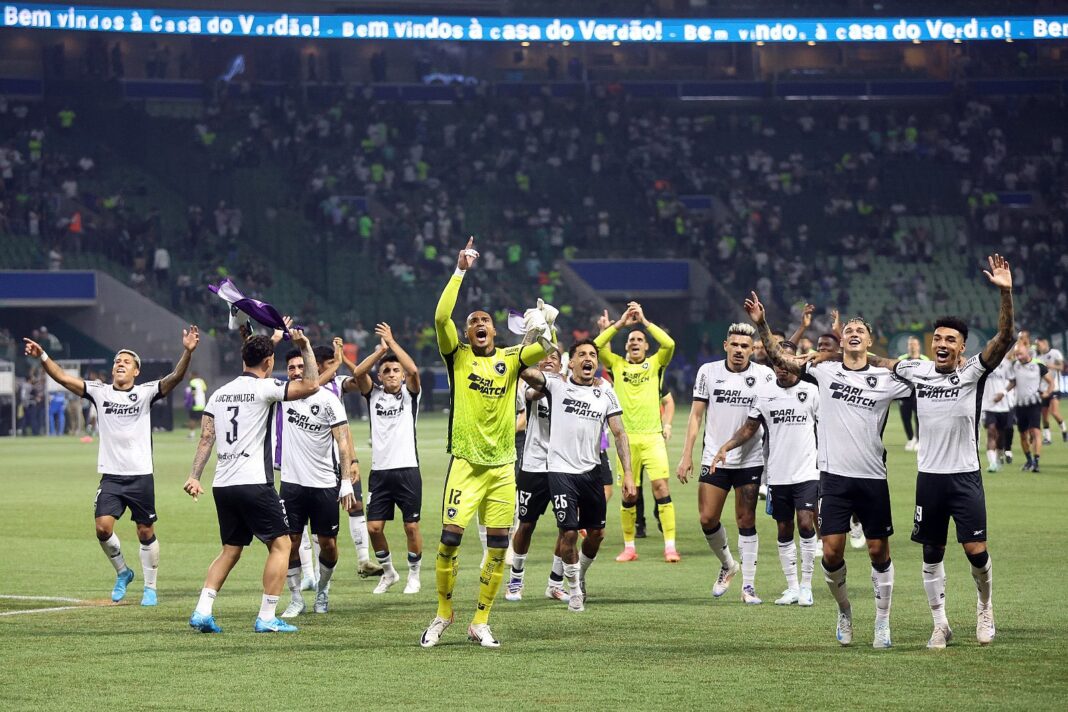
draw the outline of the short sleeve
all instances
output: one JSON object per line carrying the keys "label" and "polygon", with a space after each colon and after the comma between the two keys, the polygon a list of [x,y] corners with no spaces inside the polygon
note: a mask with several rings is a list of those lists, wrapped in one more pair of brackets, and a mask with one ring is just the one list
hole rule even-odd
{"label": "short sleeve", "polygon": [[926,362],[919,359],[906,359],[898,361],[894,366],[893,372],[898,378],[909,382],[913,381],[916,369]]}
{"label": "short sleeve", "polygon": [[1040,378],[1044,378],[1049,371],[1045,364],[1039,362],[1038,365]]}
{"label": "short sleeve", "polygon": [[709,399],[709,390],[708,386],[709,374],[710,370],[707,365],[699,369],[693,392],[693,400],[707,403]]}
{"label": "short sleeve", "polygon": [[216,394],[212,394],[207,400],[203,413],[207,416],[214,418],[215,414]]}
{"label": "short sleeve", "polygon": [[100,381],[94,381],[84,380],[85,391],[82,397],[95,404],[99,402],[101,393],[106,386]]}
{"label": "short sleeve", "polygon": [[526,389],[526,382],[521,380],[516,390],[516,414],[525,411],[526,407],[525,391]]}
{"label": "short sleeve", "polygon": [[990,370],[983,363],[980,355],[977,354],[968,359],[965,364],[959,371],[959,375],[962,381],[968,383],[976,382]]}
{"label": "short sleeve", "polygon": [[336,396],[331,393],[328,397],[323,398],[320,411],[318,417],[321,422],[331,427],[342,425],[347,423],[341,403]]}
{"label": "short sleeve", "polygon": [[762,413],[760,409],[758,404],[760,400],[759,396],[756,398],[754,398],[749,408],[746,416],[750,419],[758,420],[762,417]]}
{"label": "short sleeve", "polygon": [[160,380],[143,383],[139,387],[142,391],[144,397],[150,398],[151,402],[154,403],[164,397],[160,388]]}
{"label": "short sleeve", "polygon": [[259,379],[257,386],[258,394],[268,402],[284,401],[288,386],[288,382],[272,378]]}
{"label": "short sleeve", "polygon": [[820,381],[820,377],[822,370],[819,363],[814,364],[810,362],[806,362],[803,367],[799,375],[802,380],[814,384],[819,385]]}
{"label": "short sleeve", "polygon": [[604,388],[605,395],[609,403],[606,413],[606,419],[621,414],[622,410],[618,400],[617,395],[612,387],[605,383]]}

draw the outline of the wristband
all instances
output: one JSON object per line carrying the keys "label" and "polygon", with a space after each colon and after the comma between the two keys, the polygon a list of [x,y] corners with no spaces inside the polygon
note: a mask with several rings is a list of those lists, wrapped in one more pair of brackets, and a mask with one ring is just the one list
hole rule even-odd
{"label": "wristband", "polygon": [[347,496],[351,496],[354,495],[354,489],[352,484],[350,480],[346,479],[342,479],[340,486],[339,498],[343,498]]}
{"label": "wristband", "polygon": [[463,270],[458,267],[457,267],[454,272],[454,277],[457,276],[461,277],[461,278],[466,274],[466,270]]}
{"label": "wristband", "polygon": [[49,357],[47,353],[42,351],[42,354],[39,360],[42,364],[48,361]]}

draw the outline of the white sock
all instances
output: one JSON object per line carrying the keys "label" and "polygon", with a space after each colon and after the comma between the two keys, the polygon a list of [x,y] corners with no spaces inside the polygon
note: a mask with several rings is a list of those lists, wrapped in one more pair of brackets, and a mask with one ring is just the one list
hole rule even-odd
{"label": "white sock", "polygon": [[478,526],[478,532],[479,538],[483,549],[484,555],[488,548],[487,539],[488,535],[486,526],[480,523]]}
{"label": "white sock", "polygon": [[564,577],[568,585],[569,590],[572,594],[576,594],[580,592],[580,564],[577,563],[573,564],[564,563],[563,567],[564,571]]}
{"label": "white sock", "polygon": [[633,540],[624,540],[624,548],[627,549],[634,549],[635,547],[635,541]]}
{"label": "white sock", "polygon": [[306,527],[302,534],[301,540],[298,548],[302,577],[307,578],[314,579],[315,575],[313,553],[311,541]]}
{"label": "white sock", "polygon": [[738,546],[740,551],[741,563],[741,569],[743,580],[743,586],[754,584],[757,564],[758,542],[758,535],[745,535],[739,534],[738,539]]}
{"label": "white sock", "polygon": [[289,567],[286,579],[288,587],[291,592],[291,597],[293,601],[303,601],[301,592],[302,584],[302,567]]}
{"label": "white sock", "polygon": [[669,539],[665,538],[664,543],[665,549],[675,549],[675,539]]}
{"label": "white sock", "polygon": [[934,564],[924,563],[922,567],[922,576],[923,584],[931,610],[934,626],[949,626],[945,610],[945,574],[943,561]]}
{"label": "white sock", "polygon": [[140,547],[140,559],[142,567],[144,579],[144,585],[146,589],[156,589],[159,560],[159,542],[154,536],[148,544],[142,543]]}
{"label": "white sock", "polygon": [[851,606],[849,602],[846,581],[847,565],[843,562],[842,567],[832,572],[829,571],[821,564],[826,582],[832,595],[837,602],[839,610],[843,612],[849,610]]}
{"label": "white sock", "polygon": [[276,610],[279,597],[270,595],[264,593],[261,599],[261,605],[258,616],[259,620],[270,621],[276,617]]}
{"label": "white sock", "polygon": [[998,464],[998,456],[997,451],[993,450],[987,450],[986,453],[988,461],[988,465],[990,469],[996,468]]}
{"label": "white sock", "polygon": [[421,553],[417,553],[409,551],[407,554],[407,559],[409,571],[409,577],[413,577],[418,578],[420,574],[422,557]]}
{"label": "white sock", "polygon": [[392,557],[391,553],[387,551],[384,554],[380,552],[376,552],[376,557],[379,564],[383,569],[383,575],[390,575],[396,577],[397,574],[392,562]]}
{"label": "white sock", "polygon": [[977,587],[978,595],[978,603],[985,608],[991,604],[992,598],[992,560],[988,558],[988,560],[983,568],[972,567],[972,575]]}
{"label": "white sock", "polygon": [[818,549],[818,538],[814,534],[811,538],[800,538],[801,563],[800,570],[800,582],[801,588],[811,589],[814,570],[814,564]]}
{"label": "white sock", "polygon": [[1042,430],[1042,434],[1044,439],[1049,440],[1051,439],[1051,432],[1049,428],[1043,428]]}
{"label": "white sock", "polygon": [[1060,429],[1063,433],[1068,432],[1068,425],[1063,419],[1059,424]]}
{"label": "white sock", "polygon": [[200,595],[195,611],[199,614],[205,616],[211,616],[214,602],[218,592],[214,589],[207,588],[203,588]]}
{"label": "white sock", "polygon": [[318,535],[312,533],[311,538],[312,551],[313,555],[312,561],[313,569],[313,575],[317,575],[320,562],[321,547],[318,539]]}
{"label": "white sock", "polygon": [[580,551],[579,557],[580,575],[580,580],[585,581],[587,572],[595,559],[594,557],[589,557]]}
{"label": "white sock", "polygon": [[879,572],[872,566],[872,580],[875,597],[876,613],[876,621],[889,620],[894,580],[894,568],[891,560],[888,569],[884,572]]}
{"label": "white sock", "polygon": [[319,569],[318,592],[322,592],[328,590],[330,582],[336,563],[332,566],[328,566],[319,559]]}
{"label": "white sock", "polygon": [[350,534],[355,546],[358,559],[358,563],[369,561],[369,552],[366,519],[365,515],[349,516],[349,522]]}
{"label": "white sock", "polygon": [[561,588],[563,583],[564,564],[560,556],[554,555],[548,585],[552,587]]}
{"label": "white sock", "polygon": [[117,573],[121,572],[127,568],[121,549],[120,541],[116,534],[112,533],[108,540],[98,541],[102,549],[115,569]]}
{"label": "white sock", "polygon": [[513,578],[519,578],[521,579],[525,570],[525,564],[528,554],[514,554],[512,559],[511,570],[511,574]]}
{"label": "white sock", "polygon": [[719,525],[713,533],[705,533],[705,537],[711,549],[720,561],[722,569],[728,569],[734,566],[734,560],[729,549],[726,530],[722,525]]}
{"label": "white sock", "polygon": [[787,588],[796,591],[799,587],[797,571],[797,550],[794,541],[778,541],[778,552],[781,566],[786,579]]}

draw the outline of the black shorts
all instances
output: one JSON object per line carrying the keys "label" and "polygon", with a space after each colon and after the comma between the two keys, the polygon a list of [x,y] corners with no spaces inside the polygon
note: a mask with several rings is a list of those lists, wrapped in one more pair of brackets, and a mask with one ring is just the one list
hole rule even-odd
{"label": "black shorts", "polygon": [[94,502],[94,517],[109,516],[119,519],[128,507],[134,522],[145,525],[153,525],[157,520],[154,495],[154,480],[152,475],[123,476],[104,474],[101,478]]}
{"label": "black shorts", "polygon": [[518,516],[520,522],[534,523],[543,515],[551,499],[547,473],[533,473],[525,471],[521,471],[516,479]]}
{"label": "black shorts", "polygon": [[998,412],[984,411],[984,427],[994,426],[997,430],[1002,431],[1006,430],[1012,427],[1012,422],[1010,412],[1006,411]]}
{"label": "black shorts", "polygon": [[844,534],[850,531],[850,520],[854,513],[862,526],[866,539],[881,539],[890,537],[893,533],[892,516],[888,485],[886,479],[870,479],[842,476],[821,471],[819,487],[818,514],[817,526],[822,536]]}
{"label": "black shorts", "polygon": [[516,452],[515,471],[517,478],[521,470],[525,445],[525,429],[524,431],[515,432],[515,446]]}
{"label": "black shorts", "polygon": [[819,495],[819,481],[813,480],[804,482],[786,485],[769,485],[766,508],[767,513],[777,522],[786,522],[793,521],[795,512],[802,510],[816,511]]}
{"label": "black shorts", "polygon": [[984,488],[979,470],[968,473],[918,473],[916,487],[916,503],[914,517],[914,526],[911,537],[914,542],[934,546],[946,546],[949,522],[951,516],[956,526],[957,541],[961,543],[987,541],[987,523]]}
{"label": "black shorts", "polygon": [[196,410],[188,409],[188,420],[196,422],[201,422],[204,412],[203,410]]}
{"label": "black shorts", "polygon": [[607,505],[599,473],[596,468],[586,473],[580,474],[548,473],[547,477],[559,529],[566,531],[582,529],[593,530],[605,529]]}
{"label": "black shorts", "polygon": [[1041,405],[1037,403],[1029,405],[1021,406],[1016,406],[1014,410],[1018,430],[1022,433],[1030,429],[1039,429],[1041,426]]}
{"label": "black shorts", "polygon": [[371,471],[366,506],[367,519],[377,521],[393,521],[396,507],[400,509],[403,523],[419,522],[420,518],[422,497],[422,482],[419,467]]}
{"label": "black shorts", "polygon": [[245,546],[251,544],[253,535],[265,544],[281,536],[288,536],[290,532],[285,506],[272,486],[265,483],[252,485],[237,485],[212,488],[219,524],[221,541],[224,545]]}
{"label": "black shorts", "polygon": [[602,451],[600,454],[600,465],[596,470],[600,477],[601,484],[604,486],[612,486],[614,483],[614,478],[608,456],[607,451]]}
{"label": "black shorts", "polygon": [[718,467],[715,472],[711,472],[709,466],[702,465],[699,482],[715,486],[730,492],[732,487],[737,488],[747,485],[755,485],[759,486],[763,470],[762,466],[743,468],[732,468]]}
{"label": "black shorts", "polygon": [[312,533],[317,536],[334,537],[338,536],[340,517],[339,519],[338,487],[328,488],[304,486],[296,483],[282,482],[279,495],[285,507],[289,524],[290,534],[301,534],[310,520]]}

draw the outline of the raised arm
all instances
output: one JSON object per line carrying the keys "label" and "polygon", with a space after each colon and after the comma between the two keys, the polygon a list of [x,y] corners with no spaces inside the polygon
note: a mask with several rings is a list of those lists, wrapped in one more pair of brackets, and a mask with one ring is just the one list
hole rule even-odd
{"label": "raised arm", "polygon": [[677,476],[681,483],[687,483],[692,472],[693,466],[693,448],[707,409],[707,402],[695,399],[692,403],[681,457],[677,470]]}
{"label": "raised arm", "polygon": [[318,381],[320,386],[324,386],[333,380],[343,362],[343,342],[339,337],[335,337],[332,341],[333,351],[333,355],[329,363],[325,369],[319,373]]}
{"label": "raised arm", "polygon": [[36,359],[40,362],[44,371],[55,381],[72,393],[79,397],[84,397],[86,392],[85,387],[85,381],[80,377],[69,374],[51,359],[39,344],[28,338],[24,338],[25,346],[24,355]]}
{"label": "raised arm", "polygon": [[988,341],[981,355],[982,365],[989,370],[998,366],[1014,343],[1014,308],[1012,294],[1012,278],[1010,266],[1006,259],[998,254],[988,257],[989,271],[983,271],[992,284],[1000,290],[1000,304],[997,334]]}
{"label": "raised arm", "polygon": [[520,378],[539,392],[544,392],[546,381],[545,373],[536,368],[531,367],[523,369],[520,373]]}
{"label": "raised arm", "polygon": [[194,458],[191,474],[182,488],[195,500],[205,491],[200,483],[202,475],[215,443],[216,438],[214,426],[214,419],[211,413],[205,412],[202,427],[201,435]]}
{"label": "raised arm", "polygon": [[789,340],[796,345],[804,336],[807,330],[811,325],[813,314],[815,309],[814,305],[805,303],[802,312],[801,320],[797,329]]}
{"label": "raised arm", "polygon": [[473,248],[474,237],[470,237],[466,247],[459,251],[456,269],[439,298],[435,311],[435,326],[439,351],[443,355],[451,354],[459,347],[459,336],[452,316],[461,283],[466,272],[478,257],[478,253]]}
{"label": "raised arm", "polygon": [[622,357],[613,352],[611,346],[611,340],[627,323],[637,323],[637,316],[632,314],[632,310],[628,307],[621,317],[613,323],[610,324],[607,309],[597,322],[602,331],[594,338],[594,343],[598,350],[598,356],[600,361],[608,370],[612,370],[622,361]]}
{"label": "raised arm", "polygon": [[183,329],[183,336],[182,341],[184,349],[180,358],[173,371],[162,379],[159,384],[159,391],[161,396],[167,396],[178,384],[183,381],[189,366],[193,352],[199,343],[199,331],[197,325],[190,325],[188,330]]}
{"label": "raised arm", "polygon": [[373,388],[373,384],[370,374],[374,366],[387,352],[385,344],[380,342],[371,353],[356,366],[353,371],[353,377],[345,382],[343,388],[344,392],[350,392],[357,388],[361,394],[366,395]]}
{"label": "raised arm", "polygon": [[749,417],[739,428],[726,443],[724,443],[713,459],[711,470],[714,472],[718,464],[723,464],[726,460],[726,456],[729,451],[739,447],[750,440],[758,431],[760,427],[760,423],[759,419]]}
{"label": "raised arm", "polygon": [[751,291],[750,297],[745,300],[744,307],[757,329],[759,338],[763,341],[769,360],[773,365],[796,375],[801,375],[803,371],[803,366],[801,362],[785,358],[778,342],[774,337],[771,329],[766,320],[765,310],[756,293]]}
{"label": "raised arm", "polygon": [[320,386],[318,382],[319,375],[317,366],[310,342],[301,329],[290,329],[292,343],[300,349],[304,364],[304,371],[303,378],[298,381],[291,381],[287,387],[285,400],[300,400],[318,391]]}
{"label": "raised arm", "polygon": [[399,344],[395,339],[390,326],[384,322],[376,325],[375,332],[381,339],[385,346],[397,356],[399,364],[406,374],[406,385],[410,393],[415,394],[419,393],[420,385],[419,369],[411,357]]}
{"label": "raised arm", "polygon": [[618,457],[623,471],[623,500],[632,501],[637,498],[637,489],[634,482],[630,452],[629,441],[620,415],[614,415],[608,418],[608,425],[613,435]]}

